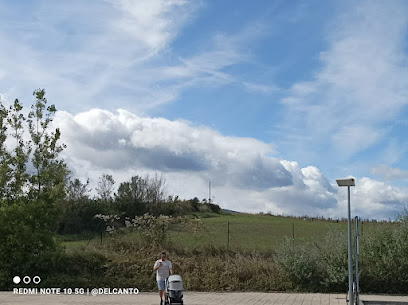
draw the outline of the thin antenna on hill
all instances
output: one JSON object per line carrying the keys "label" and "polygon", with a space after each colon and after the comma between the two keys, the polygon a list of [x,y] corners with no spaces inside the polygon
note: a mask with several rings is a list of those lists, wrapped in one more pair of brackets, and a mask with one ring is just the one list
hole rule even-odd
{"label": "thin antenna on hill", "polygon": [[211,181],[209,181],[209,203],[211,203]]}

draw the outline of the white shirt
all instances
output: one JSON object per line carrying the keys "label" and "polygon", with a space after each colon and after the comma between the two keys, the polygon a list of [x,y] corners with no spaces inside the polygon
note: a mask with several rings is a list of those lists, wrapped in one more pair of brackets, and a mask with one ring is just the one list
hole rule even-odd
{"label": "white shirt", "polygon": [[162,263],[162,266],[157,270],[156,275],[156,280],[165,280],[169,277],[170,271],[168,270],[172,269],[172,265],[171,261],[167,260],[162,261],[161,259],[160,259],[156,261],[154,265],[154,269],[158,267],[160,262]]}

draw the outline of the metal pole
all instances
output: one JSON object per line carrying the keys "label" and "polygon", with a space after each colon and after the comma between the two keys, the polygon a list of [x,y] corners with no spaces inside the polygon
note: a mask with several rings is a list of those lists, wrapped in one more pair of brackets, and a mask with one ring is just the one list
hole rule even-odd
{"label": "metal pole", "polygon": [[356,282],[356,304],[360,303],[359,302],[359,274],[358,263],[359,247],[359,243],[358,239],[359,235],[359,219],[357,215],[355,218],[355,270],[356,276],[355,274]]}
{"label": "metal pole", "polygon": [[351,218],[350,197],[350,186],[348,186],[348,256],[349,286],[349,300],[350,304],[354,305],[353,284],[353,271],[352,256],[352,252],[351,231]]}
{"label": "metal pole", "polygon": [[292,223],[292,234],[293,248],[294,250],[295,240],[295,234],[294,227],[294,223]]}

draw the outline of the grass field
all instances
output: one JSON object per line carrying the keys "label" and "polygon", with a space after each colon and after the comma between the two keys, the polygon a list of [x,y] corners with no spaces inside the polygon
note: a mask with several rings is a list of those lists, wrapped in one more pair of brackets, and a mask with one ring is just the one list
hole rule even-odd
{"label": "grass field", "polygon": [[[178,225],[173,225],[168,232],[169,241],[176,247],[191,249],[207,246],[222,247],[238,250],[261,251],[273,250],[282,243],[286,238],[290,240],[294,246],[303,244],[310,241],[317,241],[325,237],[328,232],[332,230],[342,230],[347,231],[347,223],[342,221],[332,221],[317,219],[309,219],[285,217],[279,216],[246,214],[242,213],[227,213],[223,214],[195,214],[188,216],[192,218],[201,218],[203,225],[196,233],[192,232],[191,228]],[[74,250],[83,246],[101,243],[100,235],[96,234],[89,243],[92,233],[82,235],[59,237],[59,240],[66,246],[67,250]],[[360,223],[360,234],[372,227],[380,225],[393,225],[384,223]],[[105,233],[102,242],[109,242],[109,235]],[[138,238],[137,232],[131,232],[128,237]],[[228,222],[229,224],[229,243],[228,240]]]}
{"label": "grass field", "polygon": [[[263,251],[268,250],[272,250],[282,243],[286,239],[290,239],[295,246],[303,244],[310,241],[318,241],[326,236],[327,233],[332,230],[343,230],[347,233],[347,222],[334,220],[308,219],[277,216],[267,215],[259,215],[239,213],[219,215],[214,214],[213,217],[202,218],[203,224],[203,228],[196,234],[192,234],[191,230],[174,227],[170,232],[170,238],[172,242],[178,244],[191,248],[207,245],[227,247],[228,241],[228,222],[229,224],[229,248],[234,249],[257,250]],[[374,226],[380,226],[393,225],[386,223],[360,223],[360,235]],[[353,233],[355,226],[353,222],[352,227]]]}
{"label": "grass field", "polygon": [[229,248],[233,249],[260,250],[270,250],[287,238],[293,239],[293,226],[294,228],[294,240],[295,244],[314,238],[318,238],[325,235],[331,228],[345,227],[344,224],[331,223],[322,221],[306,221],[298,219],[270,216],[243,214],[233,214],[207,218],[203,218],[203,228],[194,235],[190,230],[175,228],[170,232],[170,240],[174,243],[183,245],[190,248],[198,247],[202,245],[210,245],[218,247],[222,246],[227,248],[228,242],[228,222],[229,224]]}

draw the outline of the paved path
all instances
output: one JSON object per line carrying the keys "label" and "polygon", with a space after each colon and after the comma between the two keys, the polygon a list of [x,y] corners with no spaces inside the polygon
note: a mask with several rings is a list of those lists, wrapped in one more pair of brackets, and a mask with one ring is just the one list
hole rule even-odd
{"label": "paved path", "polygon": [[[258,293],[256,292],[220,293],[184,292],[185,305],[206,305],[210,304],[223,305],[324,305],[329,305],[346,304],[346,294],[306,294],[284,293]],[[11,292],[0,292],[0,304],[5,305],[76,305],[101,305],[108,304],[133,305],[137,304],[144,305],[158,305],[160,301],[157,293],[144,293],[142,292],[137,295],[106,295],[88,296],[84,295],[80,296],[76,295],[16,295]],[[362,295],[361,299],[367,301],[385,301],[408,302],[408,296],[366,296]]]}

